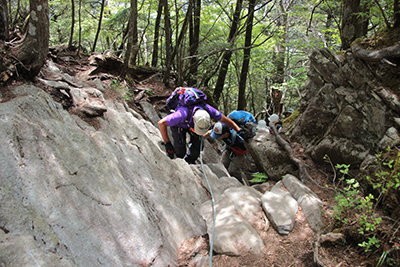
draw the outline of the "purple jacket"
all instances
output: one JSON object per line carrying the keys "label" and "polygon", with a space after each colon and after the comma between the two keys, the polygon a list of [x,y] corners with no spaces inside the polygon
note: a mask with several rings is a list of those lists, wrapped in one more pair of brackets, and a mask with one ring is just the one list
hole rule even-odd
{"label": "purple jacket", "polygon": [[[196,110],[200,108],[201,109],[204,107],[197,105],[195,105],[192,109],[188,107],[184,107],[182,106],[177,108],[174,113],[172,113],[166,116],[166,119],[168,126],[177,126],[183,128],[187,128],[194,127],[193,119],[193,115]],[[210,117],[218,121],[222,118],[222,113],[218,111],[218,110],[207,104],[206,103],[204,109],[209,113]],[[188,117],[188,113],[191,109],[191,113]],[[188,118],[189,122],[186,122]]]}

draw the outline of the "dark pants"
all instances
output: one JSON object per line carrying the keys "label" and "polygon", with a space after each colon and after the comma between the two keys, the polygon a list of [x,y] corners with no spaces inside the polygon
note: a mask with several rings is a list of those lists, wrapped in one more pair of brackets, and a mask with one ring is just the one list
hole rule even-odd
{"label": "dark pants", "polygon": [[[171,129],[173,139],[174,151],[178,158],[183,158],[190,164],[194,164],[200,154],[201,136],[194,133],[191,129],[187,129],[174,126]],[[187,132],[190,136],[189,148],[187,152],[186,144],[186,140]]]}

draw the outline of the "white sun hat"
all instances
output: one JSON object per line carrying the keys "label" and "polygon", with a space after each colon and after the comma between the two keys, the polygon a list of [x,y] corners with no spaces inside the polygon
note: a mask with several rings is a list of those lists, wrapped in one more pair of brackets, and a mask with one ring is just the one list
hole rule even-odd
{"label": "white sun hat", "polygon": [[273,114],[267,119],[271,122],[275,122],[279,121],[279,116],[277,114]]}
{"label": "white sun hat", "polygon": [[259,129],[265,128],[266,126],[266,121],[264,120],[260,120],[258,123],[256,128]]}
{"label": "white sun hat", "polygon": [[193,116],[194,128],[195,133],[201,136],[203,136],[209,129],[211,124],[210,123],[210,116],[207,111],[206,111],[202,109],[198,109]]}

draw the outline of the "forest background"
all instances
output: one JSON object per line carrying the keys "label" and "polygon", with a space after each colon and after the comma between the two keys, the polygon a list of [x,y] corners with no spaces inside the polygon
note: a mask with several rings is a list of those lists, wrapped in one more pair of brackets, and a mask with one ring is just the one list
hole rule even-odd
{"label": "forest background", "polygon": [[[245,109],[256,115],[257,119],[266,118],[273,113],[281,114],[286,108],[296,109],[301,95],[301,89],[307,80],[308,56],[313,49],[324,47],[337,51],[343,51],[351,48],[351,43],[358,38],[374,38],[377,32],[400,28],[399,0],[344,0],[340,1],[318,0],[277,0],[259,1],[255,0],[217,1],[192,0],[186,1],[161,1],[71,0],[29,0],[1,0],[0,36],[14,60],[14,69],[8,76],[15,74],[32,78],[38,73],[45,61],[49,47],[65,46],[71,49],[78,48],[77,53],[99,53],[118,56],[125,63],[114,83],[118,84],[125,77],[126,69],[135,66],[147,66],[160,69],[166,87],[187,86],[208,89],[219,109],[226,114],[235,109]],[[128,89],[126,97],[132,96]]]}

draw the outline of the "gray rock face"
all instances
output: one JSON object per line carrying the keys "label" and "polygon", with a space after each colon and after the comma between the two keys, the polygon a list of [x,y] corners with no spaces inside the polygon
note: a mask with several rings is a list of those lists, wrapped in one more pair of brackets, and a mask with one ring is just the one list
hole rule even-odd
{"label": "gray rock face", "polygon": [[340,163],[352,164],[352,167],[358,167],[370,152],[375,150],[382,137],[390,127],[398,126],[395,121],[399,116],[399,102],[395,96],[380,86],[371,83],[377,76],[362,60],[354,58],[351,53],[347,53],[342,56],[337,56],[333,51],[326,49],[320,49],[313,52],[310,56],[311,65],[308,74],[310,81],[302,90],[304,93],[299,110],[299,114],[288,133],[292,141],[299,142],[312,157],[314,161],[321,162],[327,153],[334,164]]}
{"label": "gray rock face", "polygon": [[[0,234],[0,266],[135,266],[146,264],[154,266],[176,266],[178,249],[182,242],[193,236],[202,236],[211,232],[213,220],[212,208],[209,198],[211,186],[216,202],[216,220],[215,251],[238,256],[243,248],[256,254],[265,248],[262,240],[252,225],[264,209],[277,231],[286,233],[293,228],[295,215],[299,204],[313,230],[317,232],[323,227],[320,211],[322,203],[313,193],[293,176],[298,170],[268,132],[260,130],[249,144],[258,168],[276,181],[284,177],[283,184],[288,191],[275,187],[264,195],[253,188],[245,187],[236,179],[231,177],[220,162],[220,158],[209,143],[205,143],[203,165],[189,165],[182,159],[171,160],[166,156],[159,131],[156,126],[157,116],[148,105],[152,119],[150,123],[123,103],[103,99],[101,81],[97,81],[98,90],[54,70],[57,79],[47,83],[70,97],[78,110],[93,117],[91,121],[85,121],[65,111],[61,104],[54,102],[49,95],[38,88],[28,85],[11,88],[16,97],[0,105],[0,225],[7,234]],[[305,87],[299,114],[288,133],[292,141],[298,141],[317,162],[327,153],[334,163],[363,163],[366,172],[373,160],[369,150],[381,149],[399,142],[398,130],[400,123],[398,116],[400,101],[382,87],[374,87],[368,83],[372,76],[362,62],[353,58],[349,53],[340,58],[328,50],[322,49],[311,54],[310,83]],[[277,213],[289,214],[281,224]],[[207,264],[206,258],[192,259],[202,265]],[[277,210],[276,202],[287,203]],[[48,65],[49,70],[56,66]]]}
{"label": "gray rock face", "polygon": [[0,231],[0,249],[2,252],[0,263],[1,266],[21,266],[44,267],[51,267],[55,266],[62,267],[69,267],[76,266],[69,261],[61,258],[55,254],[49,252],[45,252],[36,247],[34,239],[31,235],[23,235],[17,236],[9,234],[5,234]]}
{"label": "gray rock face", "polygon": [[[27,236],[44,253],[53,253],[69,264],[83,266],[130,266],[141,263],[151,263],[155,266],[176,265],[177,250],[183,241],[194,235],[203,235],[206,231],[206,225],[200,214],[201,204],[208,200],[206,192],[199,183],[195,172],[182,160],[170,160],[161,148],[161,138],[158,130],[149,122],[137,118],[132,110],[128,110],[123,104],[106,101],[107,110],[102,117],[94,118],[100,126],[99,131],[77,117],[69,114],[46,93],[35,87],[25,85],[14,89],[15,98],[0,105],[0,189],[0,225],[9,232],[10,236]],[[9,254],[10,245],[2,255]]]}

